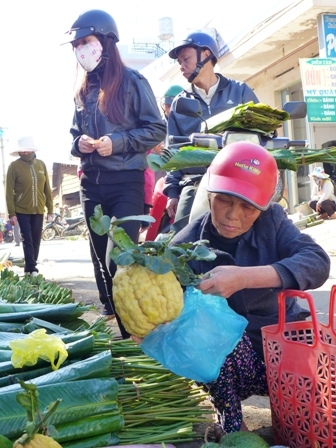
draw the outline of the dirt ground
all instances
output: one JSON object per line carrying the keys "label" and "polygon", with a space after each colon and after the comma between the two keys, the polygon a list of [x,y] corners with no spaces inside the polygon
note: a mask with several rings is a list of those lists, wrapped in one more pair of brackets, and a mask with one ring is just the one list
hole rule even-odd
{"label": "dirt ground", "polygon": [[[273,444],[273,438],[271,422],[271,414],[268,397],[254,396],[243,402],[243,409],[244,421],[249,431],[253,431],[262,437],[265,441],[271,445]],[[75,300],[87,304],[94,304],[98,310],[90,312],[84,314],[84,319],[91,322],[97,318],[100,314],[102,307],[99,301],[95,283],[93,279],[74,278],[70,279],[58,280],[57,283],[65,287],[72,289]],[[180,444],[180,448],[196,448],[200,447],[203,441],[194,441],[196,442],[185,444]],[[115,330],[116,335],[120,335],[117,324],[115,319],[108,321],[110,326]],[[203,438],[207,429],[202,425],[196,428],[196,432]],[[209,434],[211,439],[211,430]]]}

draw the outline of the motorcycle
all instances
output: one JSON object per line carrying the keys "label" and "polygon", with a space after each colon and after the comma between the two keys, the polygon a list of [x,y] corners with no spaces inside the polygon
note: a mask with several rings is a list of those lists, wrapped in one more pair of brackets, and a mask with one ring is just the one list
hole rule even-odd
{"label": "motorcycle", "polygon": [[[152,170],[163,169],[167,171],[194,166],[209,166],[216,153],[230,143],[240,141],[249,141],[260,145],[271,151],[278,152],[279,159],[284,159],[289,155],[284,153],[292,148],[307,148],[307,140],[291,140],[286,137],[278,137],[276,129],[282,122],[289,119],[304,118],[307,112],[306,102],[299,101],[287,102],[281,111],[262,105],[268,113],[278,114],[278,122],[272,125],[267,126],[267,120],[265,120],[265,127],[262,131],[252,126],[248,128],[234,124],[220,127],[219,123],[226,119],[229,124],[228,116],[231,111],[225,111],[207,120],[202,119],[202,111],[200,103],[197,99],[182,97],[177,100],[176,111],[183,115],[202,120],[203,127],[202,132],[194,133],[189,136],[168,136],[169,144],[162,152],[160,156],[150,154],[147,158]],[[163,230],[162,222],[168,217],[164,209],[168,199],[164,194],[156,189],[153,198],[153,206],[150,213],[157,221],[148,228],[146,241],[154,240],[160,232],[165,233],[167,228]],[[190,214],[189,222],[208,210],[208,202],[203,180],[203,178],[196,190],[195,198]],[[279,179],[274,201],[279,202],[283,197],[285,182],[284,169],[279,169]],[[285,168],[294,169],[289,163]],[[259,105],[250,105],[258,109]],[[240,107],[247,107],[249,103]],[[184,148],[188,150],[179,151]]]}
{"label": "motorcycle", "polygon": [[55,213],[53,221],[46,224],[42,231],[42,240],[49,241],[57,237],[60,238],[65,238],[71,236],[76,236],[81,235],[85,236],[87,233],[87,226],[85,220],[83,216],[72,218],[65,218],[63,221],[62,218],[59,214]]}

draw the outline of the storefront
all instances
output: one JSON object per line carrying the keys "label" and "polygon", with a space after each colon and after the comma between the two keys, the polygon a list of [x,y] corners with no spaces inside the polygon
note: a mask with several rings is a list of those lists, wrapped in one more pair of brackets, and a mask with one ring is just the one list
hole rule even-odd
{"label": "storefront", "polygon": [[[244,81],[253,88],[260,101],[274,107],[281,108],[286,101],[300,101],[305,100],[306,93],[303,88],[300,60],[319,58],[336,58],[336,5],[335,0],[302,0],[294,2],[251,30],[219,59],[217,66],[218,71],[227,77]],[[308,121],[308,117],[287,122],[279,131],[279,135],[283,135],[295,140],[307,139],[309,148],[319,149],[327,142],[336,141],[336,115],[328,115],[333,118],[328,121]],[[287,172],[288,197],[291,210],[298,203],[309,199],[310,195],[309,166],[302,166],[297,173]],[[320,92],[320,96],[335,97],[335,102],[328,102],[336,109],[336,70],[335,79],[330,76],[328,92]],[[177,66],[170,69],[163,77],[173,83],[181,83],[181,75]]]}

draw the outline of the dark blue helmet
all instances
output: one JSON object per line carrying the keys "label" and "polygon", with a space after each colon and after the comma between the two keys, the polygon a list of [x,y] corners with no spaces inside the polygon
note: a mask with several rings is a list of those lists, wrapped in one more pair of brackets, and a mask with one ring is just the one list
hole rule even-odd
{"label": "dark blue helmet", "polygon": [[173,59],[177,59],[179,51],[183,48],[188,47],[198,48],[203,49],[208,49],[212,54],[212,58],[216,64],[219,56],[218,46],[215,40],[207,33],[198,31],[190,34],[175,47],[169,52],[169,56]]}
{"label": "dark blue helmet", "polygon": [[66,32],[70,35],[70,40],[67,41],[68,44],[78,39],[92,35],[109,37],[113,38],[115,42],[119,42],[119,35],[116,23],[115,22],[111,15],[106,12],[101,10],[96,9],[94,10],[89,10],[82,13],[73,24],[70,29],[70,30]]}

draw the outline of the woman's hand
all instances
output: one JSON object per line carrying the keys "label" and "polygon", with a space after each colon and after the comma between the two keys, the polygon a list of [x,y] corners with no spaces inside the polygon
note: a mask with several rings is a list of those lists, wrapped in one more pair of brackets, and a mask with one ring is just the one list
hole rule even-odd
{"label": "woman's hand", "polygon": [[82,135],[79,140],[78,145],[79,151],[85,154],[89,154],[95,151],[97,151],[100,156],[104,157],[108,156],[112,154],[112,141],[108,136],[104,136],[99,139],[94,139],[86,135]]}
{"label": "woman's hand", "polygon": [[175,217],[177,209],[178,203],[178,198],[169,198],[167,202],[166,209],[169,217],[172,219]]}
{"label": "woman's hand", "polygon": [[143,342],[143,338],[138,337],[133,335],[130,336],[130,337],[135,343],[140,344]]}
{"label": "woman's hand", "polygon": [[202,280],[198,287],[203,293],[207,294],[218,295],[228,299],[236,292],[245,289],[268,288],[282,288],[283,286],[282,280],[276,269],[271,265],[267,265],[263,266],[251,266],[247,267],[233,266],[218,266],[204,275]]}
{"label": "woman's hand", "polygon": [[95,149],[99,154],[99,155],[103,157],[110,156],[112,153],[112,141],[108,136],[104,136],[99,139],[94,141],[93,145]]}
{"label": "woman's hand", "polygon": [[86,135],[82,135],[79,140],[78,143],[78,148],[81,153],[88,154],[94,152],[95,150],[94,143],[93,145],[94,140],[90,137]]}
{"label": "woman's hand", "polygon": [[225,298],[229,298],[233,294],[238,291],[245,288],[245,279],[243,273],[244,268],[236,266],[218,266],[204,275],[201,282],[197,287],[205,294],[219,295]]}

